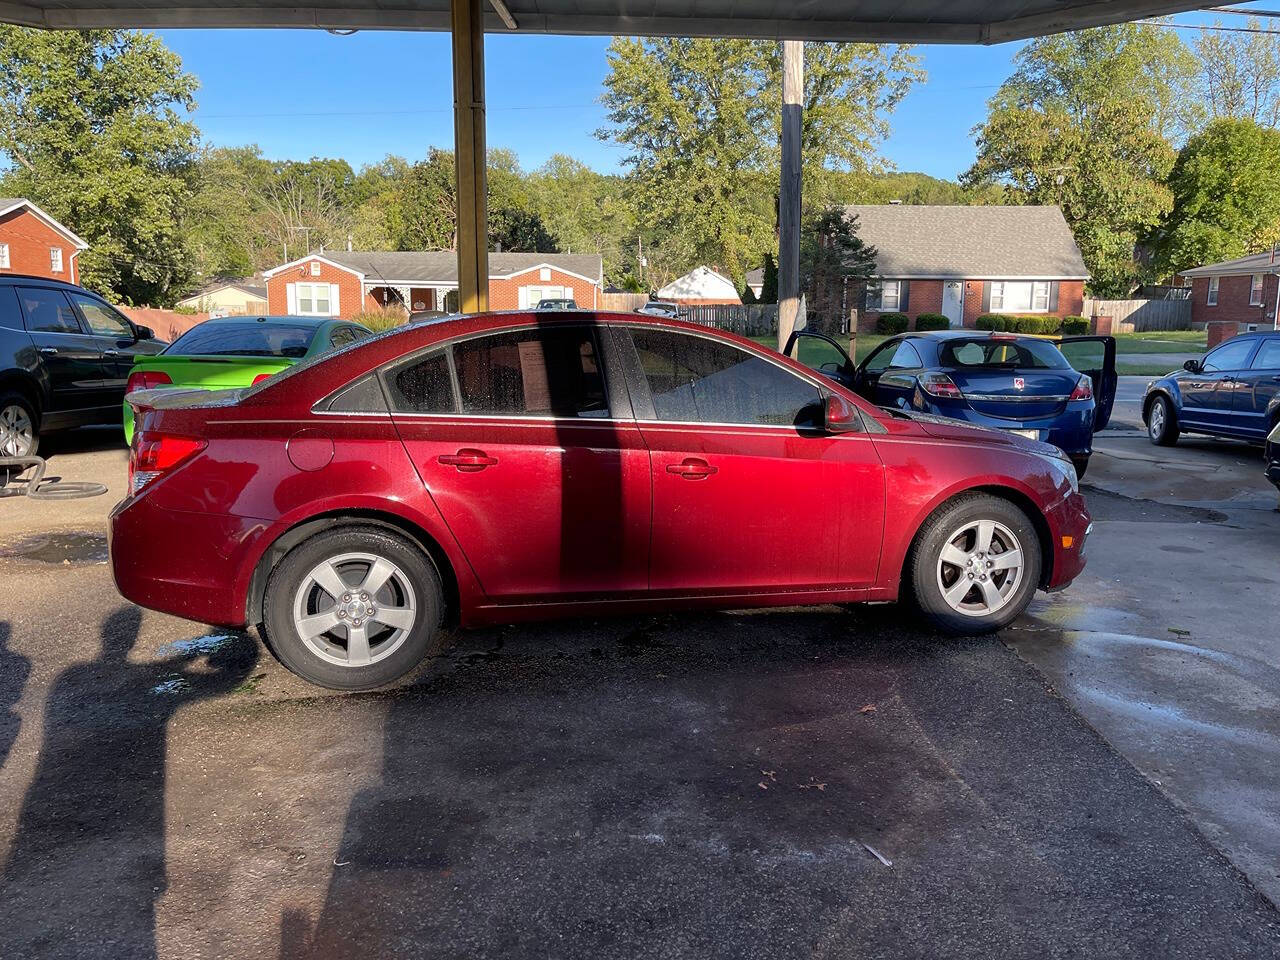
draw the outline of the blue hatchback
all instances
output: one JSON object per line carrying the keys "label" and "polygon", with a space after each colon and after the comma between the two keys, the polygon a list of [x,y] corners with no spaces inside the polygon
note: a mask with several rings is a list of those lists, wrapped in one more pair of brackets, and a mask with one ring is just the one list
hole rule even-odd
{"label": "blue hatchback", "polygon": [[1110,337],[1073,337],[1057,339],[967,330],[906,333],[889,339],[856,366],[836,341],[817,333],[799,332],[796,337],[812,337],[834,348],[831,360],[816,367],[880,406],[918,411],[1018,433],[1057,446],[1069,455],[1083,477],[1092,451],[1092,436],[1108,422],[1116,391],[1115,340]]}
{"label": "blue hatchback", "polygon": [[1198,360],[1187,360],[1183,370],[1148,383],[1143,406],[1143,416],[1150,440],[1157,445],[1173,445],[1182,431],[1261,442],[1280,424],[1280,332],[1242,334],[1223,343]]}

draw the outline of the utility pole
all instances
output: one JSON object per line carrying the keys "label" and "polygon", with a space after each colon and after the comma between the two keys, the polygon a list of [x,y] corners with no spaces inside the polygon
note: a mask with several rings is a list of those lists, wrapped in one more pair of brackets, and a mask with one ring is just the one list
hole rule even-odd
{"label": "utility pole", "polygon": [[451,0],[454,95],[455,157],[459,308],[462,313],[485,312],[488,308],[487,157],[485,131],[484,0]]}
{"label": "utility pole", "polygon": [[778,350],[783,352],[794,329],[799,309],[799,258],[802,185],[801,133],[804,80],[803,41],[782,41],[781,168],[778,217],[779,228],[778,289],[779,320],[778,335]]}

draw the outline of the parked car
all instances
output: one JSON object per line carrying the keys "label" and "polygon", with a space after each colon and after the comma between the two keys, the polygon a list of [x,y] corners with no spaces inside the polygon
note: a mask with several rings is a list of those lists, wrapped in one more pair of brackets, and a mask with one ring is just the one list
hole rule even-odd
{"label": "parked car", "polygon": [[117,422],[129,372],[136,358],[158,353],[164,346],[148,327],[135,324],[100,297],[74,284],[45,278],[8,274],[0,276],[0,456],[30,456],[36,454],[42,434],[85,425]]}
{"label": "parked car", "polygon": [[681,310],[677,303],[669,301],[650,300],[635,311],[640,314],[672,318],[680,318]]}
{"label": "parked car", "polygon": [[131,602],[210,624],[259,625],[269,648],[285,665],[317,685],[362,690],[393,681],[423,659],[442,623],[474,625],[578,614],[912,599],[944,630],[968,633],[1000,628],[1021,614],[1037,588],[1062,588],[1081,572],[1090,520],[1070,461],[1055,447],[1004,432],[873,406],[844,387],[744,338],[687,323],[629,314],[565,314],[555,317],[505,313],[475,315],[393,330],[233,392],[145,391],[130,395],[140,426],[130,457],[128,496],[111,513],[111,559],[116,585]]}
{"label": "parked car", "polygon": [[[137,358],[128,377],[125,396],[137,390],[176,387],[207,390],[249,386],[308,358],[373,335],[368,328],[352,322],[326,317],[285,316],[234,316],[207,320],[189,329],[159,354]],[[131,442],[134,428],[132,407],[125,399],[123,420],[126,442]]]}
{"label": "parked car", "polygon": [[817,368],[879,406],[917,411],[1016,433],[1057,446],[1070,457],[1080,478],[1084,476],[1091,456],[1093,435],[1108,424],[1117,385],[1114,337],[1071,337],[1056,339],[959,329],[904,334],[887,340],[856,365],[837,341],[823,335],[800,330],[792,342],[816,341]]}
{"label": "parked car", "polygon": [[1280,332],[1244,334],[1230,339],[1211,350],[1201,360],[1187,360],[1183,370],[1150,382],[1144,395],[1143,416],[1151,443],[1163,446],[1175,444],[1181,432],[1185,432],[1262,442],[1280,421]]}
{"label": "parked car", "polygon": [[544,298],[539,301],[536,308],[538,310],[577,310],[578,306],[575,300],[570,298]]}
{"label": "parked car", "polygon": [[1264,473],[1267,479],[1280,490],[1280,421],[1277,421],[1267,439],[1264,451],[1264,458],[1265,466]]}

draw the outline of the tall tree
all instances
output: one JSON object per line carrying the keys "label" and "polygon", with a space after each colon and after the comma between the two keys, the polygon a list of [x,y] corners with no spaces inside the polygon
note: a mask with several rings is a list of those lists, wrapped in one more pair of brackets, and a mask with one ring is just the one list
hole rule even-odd
{"label": "tall tree", "polygon": [[1009,187],[1009,202],[1060,205],[1091,272],[1090,290],[1103,297],[1128,294],[1139,275],[1134,253],[1140,238],[1158,225],[1173,203],[1165,181],[1175,155],[1164,134],[1178,127],[1178,92],[1190,74],[1186,48],[1172,35],[1155,27],[1127,24],[1032,40],[1017,56],[1017,68],[990,102],[988,119],[976,129],[978,157],[963,179],[971,188],[993,181]]}
{"label": "tall tree", "polygon": [[808,326],[813,329],[839,331],[846,306],[846,293],[851,283],[867,282],[875,275],[877,250],[857,236],[858,222],[856,215],[846,216],[841,208],[821,207],[807,217],[801,240],[801,270],[802,286],[807,296]]}
{"label": "tall tree", "polygon": [[1280,36],[1261,32],[1263,28],[1259,18],[1248,17],[1245,29],[1252,32],[1203,31],[1195,44],[1195,52],[1200,64],[1199,87],[1201,97],[1212,119],[1227,118],[1248,119],[1267,126],[1280,125]]}
{"label": "tall tree", "polygon": [[1172,212],[1154,238],[1157,263],[1163,273],[1171,273],[1194,266],[1226,260],[1263,250],[1280,241],[1280,130],[1260,126],[1251,120],[1219,119],[1203,132],[1191,139],[1180,152],[1169,179],[1174,201]]}
{"label": "tall tree", "polygon": [[91,243],[79,260],[83,283],[131,303],[168,303],[185,290],[194,271],[181,222],[191,191],[192,163],[197,146],[198,129],[182,115],[194,108],[195,78],[183,71],[180,59],[151,34],[111,30],[50,31],[0,25],[0,148],[13,163],[1,184],[6,193],[29,197]]}

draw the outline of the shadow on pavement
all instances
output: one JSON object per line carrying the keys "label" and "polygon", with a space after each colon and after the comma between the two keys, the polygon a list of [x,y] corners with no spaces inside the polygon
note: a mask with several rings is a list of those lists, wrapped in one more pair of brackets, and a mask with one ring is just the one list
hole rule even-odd
{"label": "shadow on pavement", "polygon": [[8,646],[12,627],[6,622],[0,620],[0,769],[2,769],[20,730],[21,718],[13,708],[21,698],[31,667],[30,659],[11,650]]}
{"label": "shadow on pavement", "polygon": [[1008,956],[1209,957],[1280,954],[1276,912],[1167,802],[1048,689],[1038,674],[992,637],[956,642],[901,628],[901,612],[872,610],[846,615],[826,611],[667,617],[599,625],[531,627],[470,636],[450,671],[389,695],[382,782],[353,799],[323,910],[315,919],[289,904],[281,921],[282,957],[543,956],[591,958],[649,956]]}
{"label": "shadow on pavement", "polygon": [[257,661],[257,646],[246,635],[202,660],[198,651],[146,663],[132,663],[127,657],[137,638],[142,612],[127,606],[106,617],[101,628],[102,648],[97,660],[68,667],[49,689],[38,768],[27,794],[0,884],[0,923],[6,956],[51,958],[93,956],[140,958],[155,957],[154,904],[166,890],[165,819],[166,726],[170,717],[183,705],[227,692],[241,682]]}

